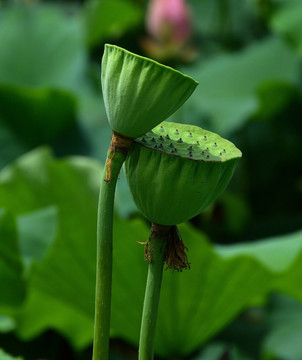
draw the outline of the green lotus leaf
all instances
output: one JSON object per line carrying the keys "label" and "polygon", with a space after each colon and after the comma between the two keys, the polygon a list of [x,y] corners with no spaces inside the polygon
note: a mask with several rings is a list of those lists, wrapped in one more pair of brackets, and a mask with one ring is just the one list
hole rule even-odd
{"label": "green lotus leaf", "polygon": [[218,135],[195,126],[164,122],[150,132],[135,140],[125,164],[126,177],[135,202],[140,211],[152,222],[163,225],[176,225],[195,216],[216,199],[224,190],[230,181],[239,159],[242,154],[232,143],[222,138]]}
{"label": "green lotus leaf", "polygon": [[137,138],[150,130],[174,113],[190,96],[198,84],[195,80],[169,67],[147,58],[134,54],[119,47],[106,44],[104,55],[102,61],[102,87],[105,106],[110,125],[113,130],[119,133],[130,137]]}

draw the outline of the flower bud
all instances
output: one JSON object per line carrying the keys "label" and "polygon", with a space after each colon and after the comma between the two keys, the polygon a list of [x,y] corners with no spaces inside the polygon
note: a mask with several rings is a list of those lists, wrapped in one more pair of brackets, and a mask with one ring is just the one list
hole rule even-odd
{"label": "flower bud", "polygon": [[106,44],[104,55],[102,61],[102,85],[105,107],[111,128],[116,132],[128,137],[136,138],[149,131],[155,126],[173,114],[188,98],[191,95],[198,83],[190,77],[150,59],[134,54],[119,47]]}
{"label": "flower bud", "polygon": [[195,126],[164,122],[152,131],[134,141],[125,164],[126,176],[134,201],[139,209],[147,219],[156,224],[172,226],[190,219],[198,214],[222,193],[230,181],[239,159],[242,154],[232,143],[211,132],[207,131]]}
{"label": "flower bud", "polygon": [[184,43],[191,37],[191,19],[188,8],[184,0],[150,0],[147,16],[147,30],[154,38],[160,41],[166,41],[166,40],[177,43]]}

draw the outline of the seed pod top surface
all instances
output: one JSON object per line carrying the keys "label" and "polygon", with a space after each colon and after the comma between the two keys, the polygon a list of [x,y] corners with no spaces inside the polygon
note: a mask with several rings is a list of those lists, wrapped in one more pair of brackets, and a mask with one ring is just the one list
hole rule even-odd
{"label": "seed pod top surface", "polygon": [[136,204],[143,214],[152,222],[163,225],[176,225],[197,215],[223,192],[229,182],[236,167],[238,161],[242,154],[232,143],[216,134],[194,126],[164,122],[151,131],[135,140],[125,164],[127,180]]}
{"label": "seed pod top surface", "polygon": [[104,55],[102,61],[102,87],[105,106],[109,122],[113,130],[126,136],[136,138],[149,131],[171,115],[185,102],[195,89],[198,83],[190,77],[185,75],[178,71],[147,58],[135,54],[116,46],[106,44]]}

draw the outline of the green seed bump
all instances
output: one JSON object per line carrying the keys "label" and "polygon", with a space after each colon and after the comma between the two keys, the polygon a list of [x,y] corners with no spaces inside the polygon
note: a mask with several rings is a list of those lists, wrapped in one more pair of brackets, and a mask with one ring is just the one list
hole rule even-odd
{"label": "green seed bump", "polygon": [[154,148],[157,149],[158,147],[159,146],[155,145]]}
{"label": "green seed bump", "polygon": [[165,132],[164,128],[162,127],[164,126],[160,126],[159,129],[160,132]]}
{"label": "green seed bump", "polygon": [[179,132],[177,128],[174,132],[175,135],[179,135]]}
{"label": "green seed bump", "polygon": [[192,138],[193,136],[191,132],[187,135],[187,137]]}
{"label": "green seed bump", "polygon": [[[160,153],[164,153],[172,155],[172,149],[174,156],[181,157],[196,161],[209,162],[227,162],[239,154],[238,151],[233,144],[222,138],[218,135],[197,127],[189,125],[177,124],[165,122],[153,129],[153,133],[149,132],[135,140],[138,143],[145,147],[160,151]],[[159,130],[163,128],[165,132]],[[191,133],[193,137],[188,137]],[[189,152],[193,152],[191,157]],[[179,135],[175,135],[176,131]],[[153,147],[157,144],[157,148]]]}

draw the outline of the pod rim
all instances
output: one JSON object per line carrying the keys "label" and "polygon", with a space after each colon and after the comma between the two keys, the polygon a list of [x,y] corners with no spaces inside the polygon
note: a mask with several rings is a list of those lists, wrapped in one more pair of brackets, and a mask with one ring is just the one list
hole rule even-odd
{"label": "pod rim", "polygon": [[106,43],[105,46],[105,48],[110,48],[115,49],[121,52],[123,52],[127,54],[148,62],[154,64],[167,70],[171,71],[188,79],[192,81],[196,84],[196,86],[200,84],[194,79],[190,76],[183,73],[182,72],[171,67],[160,63],[152,59],[136,54],[118,46]]}

